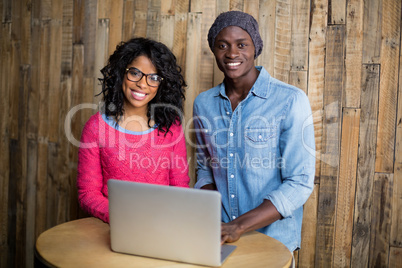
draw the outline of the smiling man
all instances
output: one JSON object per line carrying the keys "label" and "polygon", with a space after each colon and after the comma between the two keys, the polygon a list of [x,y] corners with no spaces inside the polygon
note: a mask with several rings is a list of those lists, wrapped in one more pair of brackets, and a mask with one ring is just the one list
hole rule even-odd
{"label": "smiling man", "polygon": [[254,65],[254,60],[261,54],[263,46],[256,20],[251,15],[238,11],[229,11],[219,15],[209,30],[208,41],[219,68],[224,73],[224,81],[217,86],[199,95],[194,102],[194,122],[197,144],[197,179],[196,188],[218,190],[222,195],[222,242],[235,242],[245,232],[256,230],[275,238],[283,243],[292,251],[296,250],[300,247],[303,206],[313,189],[315,166],[314,143],[314,131],[310,105],[307,97],[302,90],[271,77],[264,67]]}

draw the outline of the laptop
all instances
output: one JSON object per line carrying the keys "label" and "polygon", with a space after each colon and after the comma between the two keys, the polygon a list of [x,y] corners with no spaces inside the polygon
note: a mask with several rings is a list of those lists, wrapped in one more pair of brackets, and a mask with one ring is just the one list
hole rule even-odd
{"label": "laptop", "polygon": [[210,266],[221,266],[236,246],[226,244],[221,246],[221,196],[219,192],[213,191],[148,184],[116,180],[110,179],[108,183],[110,229],[111,243],[111,249],[116,252],[181,262]]}

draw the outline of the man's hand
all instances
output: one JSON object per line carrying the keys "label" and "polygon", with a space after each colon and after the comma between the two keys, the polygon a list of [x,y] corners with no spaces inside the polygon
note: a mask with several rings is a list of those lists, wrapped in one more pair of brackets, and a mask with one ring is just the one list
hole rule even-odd
{"label": "man's hand", "polygon": [[221,228],[221,244],[224,244],[225,242],[229,242],[229,243],[237,241],[243,233],[237,225],[237,224],[233,222],[228,222],[230,223],[222,223]]}
{"label": "man's hand", "polygon": [[240,216],[234,220],[228,223],[222,223],[221,230],[221,243],[228,242],[234,242],[238,240],[242,234],[251,231],[264,227],[282,218],[282,217],[277,210],[273,204],[268,200],[264,200],[261,205],[254,209]]}

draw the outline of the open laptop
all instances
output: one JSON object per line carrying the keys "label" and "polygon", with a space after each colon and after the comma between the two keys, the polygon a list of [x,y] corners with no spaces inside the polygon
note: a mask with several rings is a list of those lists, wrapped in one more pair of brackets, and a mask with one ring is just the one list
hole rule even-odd
{"label": "open laptop", "polygon": [[203,190],[156,185],[115,180],[108,180],[108,186],[111,245],[112,251],[181,262],[212,266],[220,266],[237,246],[225,244],[221,247],[221,196],[219,192]]}

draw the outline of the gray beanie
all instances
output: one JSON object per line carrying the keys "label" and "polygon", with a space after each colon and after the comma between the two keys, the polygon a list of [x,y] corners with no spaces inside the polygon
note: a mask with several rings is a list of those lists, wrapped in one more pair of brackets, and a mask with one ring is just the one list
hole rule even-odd
{"label": "gray beanie", "polygon": [[215,20],[208,32],[208,41],[210,49],[213,51],[216,36],[218,35],[221,30],[229,26],[237,26],[241,28],[247,32],[250,36],[254,44],[255,48],[255,59],[261,54],[263,46],[263,42],[260,36],[258,24],[254,17],[246,13],[239,11],[229,11],[220,14]]}

